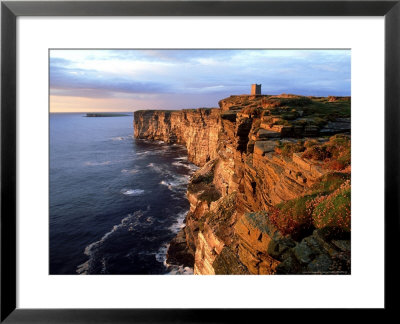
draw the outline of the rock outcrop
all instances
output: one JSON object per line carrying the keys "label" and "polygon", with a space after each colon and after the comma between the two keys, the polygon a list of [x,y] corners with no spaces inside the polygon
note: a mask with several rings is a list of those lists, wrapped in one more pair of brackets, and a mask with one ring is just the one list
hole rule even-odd
{"label": "rock outcrop", "polygon": [[[345,181],[350,170],[349,160],[344,160],[343,154],[337,159],[337,151],[344,152],[338,145],[349,145],[349,136],[332,140],[319,136],[323,133],[349,132],[350,120],[344,111],[349,111],[350,98],[311,98],[289,95],[275,96],[233,96],[220,101],[220,108],[173,111],[135,111],[134,116],[134,132],[136,138],[159,140],[169,143],[180,143],[187,146],[189,161],[201,167],[192,177],[188,187],[187,196],[190,203],[190,210],[186,218],[186,226],[171,243],[168,253],[168,263],[192,265],[196,274],[350,273],[350,235],[347,228],[340,227],[343,222],[331,222],[315,214],[324,197],[330,194],[328,203],[343,191],[335,191]],[[326,106],[330,114],[324,120],[321,113],[315,110],[321,106]],[[333,170],[339,170],[340,176],[331,176]],[[322,226],[324,222],[338,226]],[[325,153],[322,159],[317,153]],[[342,101],[343,111],[339,108]]]}
{"label": "rock outcrop", "polygon": [[174,111],[164,110],[152,111],[148,110],[136,111],[134,114],[134,120],[135,124],[134,131],[135,138],[159,140],[169,143],[178,143],[185,144],[188,150],[188,159],[197,165],[202,166],[208,161],[216,157],[220,117],[219,109],[199,109],[191,110]]}

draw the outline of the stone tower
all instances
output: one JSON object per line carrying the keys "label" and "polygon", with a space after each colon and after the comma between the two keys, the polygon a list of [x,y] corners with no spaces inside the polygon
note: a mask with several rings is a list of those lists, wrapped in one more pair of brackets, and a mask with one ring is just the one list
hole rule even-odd
{"label": "stone tower", "polygon": [[261,95],[261,84],[252,84],[251,87],[251,95]]}

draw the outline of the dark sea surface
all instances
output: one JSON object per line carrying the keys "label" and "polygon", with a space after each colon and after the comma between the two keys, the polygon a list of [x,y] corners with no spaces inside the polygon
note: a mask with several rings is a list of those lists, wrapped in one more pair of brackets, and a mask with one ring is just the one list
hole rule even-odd
{"label": "dark sea surface", "polygon": [[189,177],[197,167],[187,162],[187,151],[183,146],[133,139],[133,116],[121,117],[84,117],[86,114],[50,114],[50,274],[191,274],[193,269],[167,265],[165,260],[168,243],[184,225],[184,218],[189,208],[185,194]]}

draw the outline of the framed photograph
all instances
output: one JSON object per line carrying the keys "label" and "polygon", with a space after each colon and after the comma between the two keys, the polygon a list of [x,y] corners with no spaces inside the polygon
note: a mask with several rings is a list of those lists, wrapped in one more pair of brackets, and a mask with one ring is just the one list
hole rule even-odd
{"label": "framed photograph", "polygon": [[7,323],[32,322],[237,322],[238,315],[265,316],[269,309],[393,309],[395,300],[391,297],[398,283],[393,269],[399,218],[399,110],[400,5],[398,1],[85,1],[3,1],[1,7],[1,164],[1,320]]}

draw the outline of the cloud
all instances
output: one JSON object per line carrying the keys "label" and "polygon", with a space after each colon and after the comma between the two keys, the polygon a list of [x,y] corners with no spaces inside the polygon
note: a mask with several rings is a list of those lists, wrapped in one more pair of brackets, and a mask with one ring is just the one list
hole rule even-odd
{"label": "cloud", "polygon": [[87,70],[79,68],[68,68],[56,66],[50,66],[50,93],[56,95],[86,97],[112,97],[122,93],[136,94],[137,93],[161,93],[167,91],[169,85],[158,82],[142,82],[125,78],[108,77],[94,70]]}
{"label": "cloud", "polygon": [[211,97],[215,107],[219,98],[233,94],[242,94],[249,93],[250,83],[262,83],[262,92],[267,94],[290,93],[321,96],[334,95],[350,95],[351,68],[350,63],[351,50],[159,50],[50,50],[50,92],[52,96],[84,98],[107,98],[111,99],[130,98],[134,104],[139,96],[149,99],[161,98],[165,101],[156,103],[166,106],[179,105],[179,101],[190,103],[192,107],[209,105]]}

